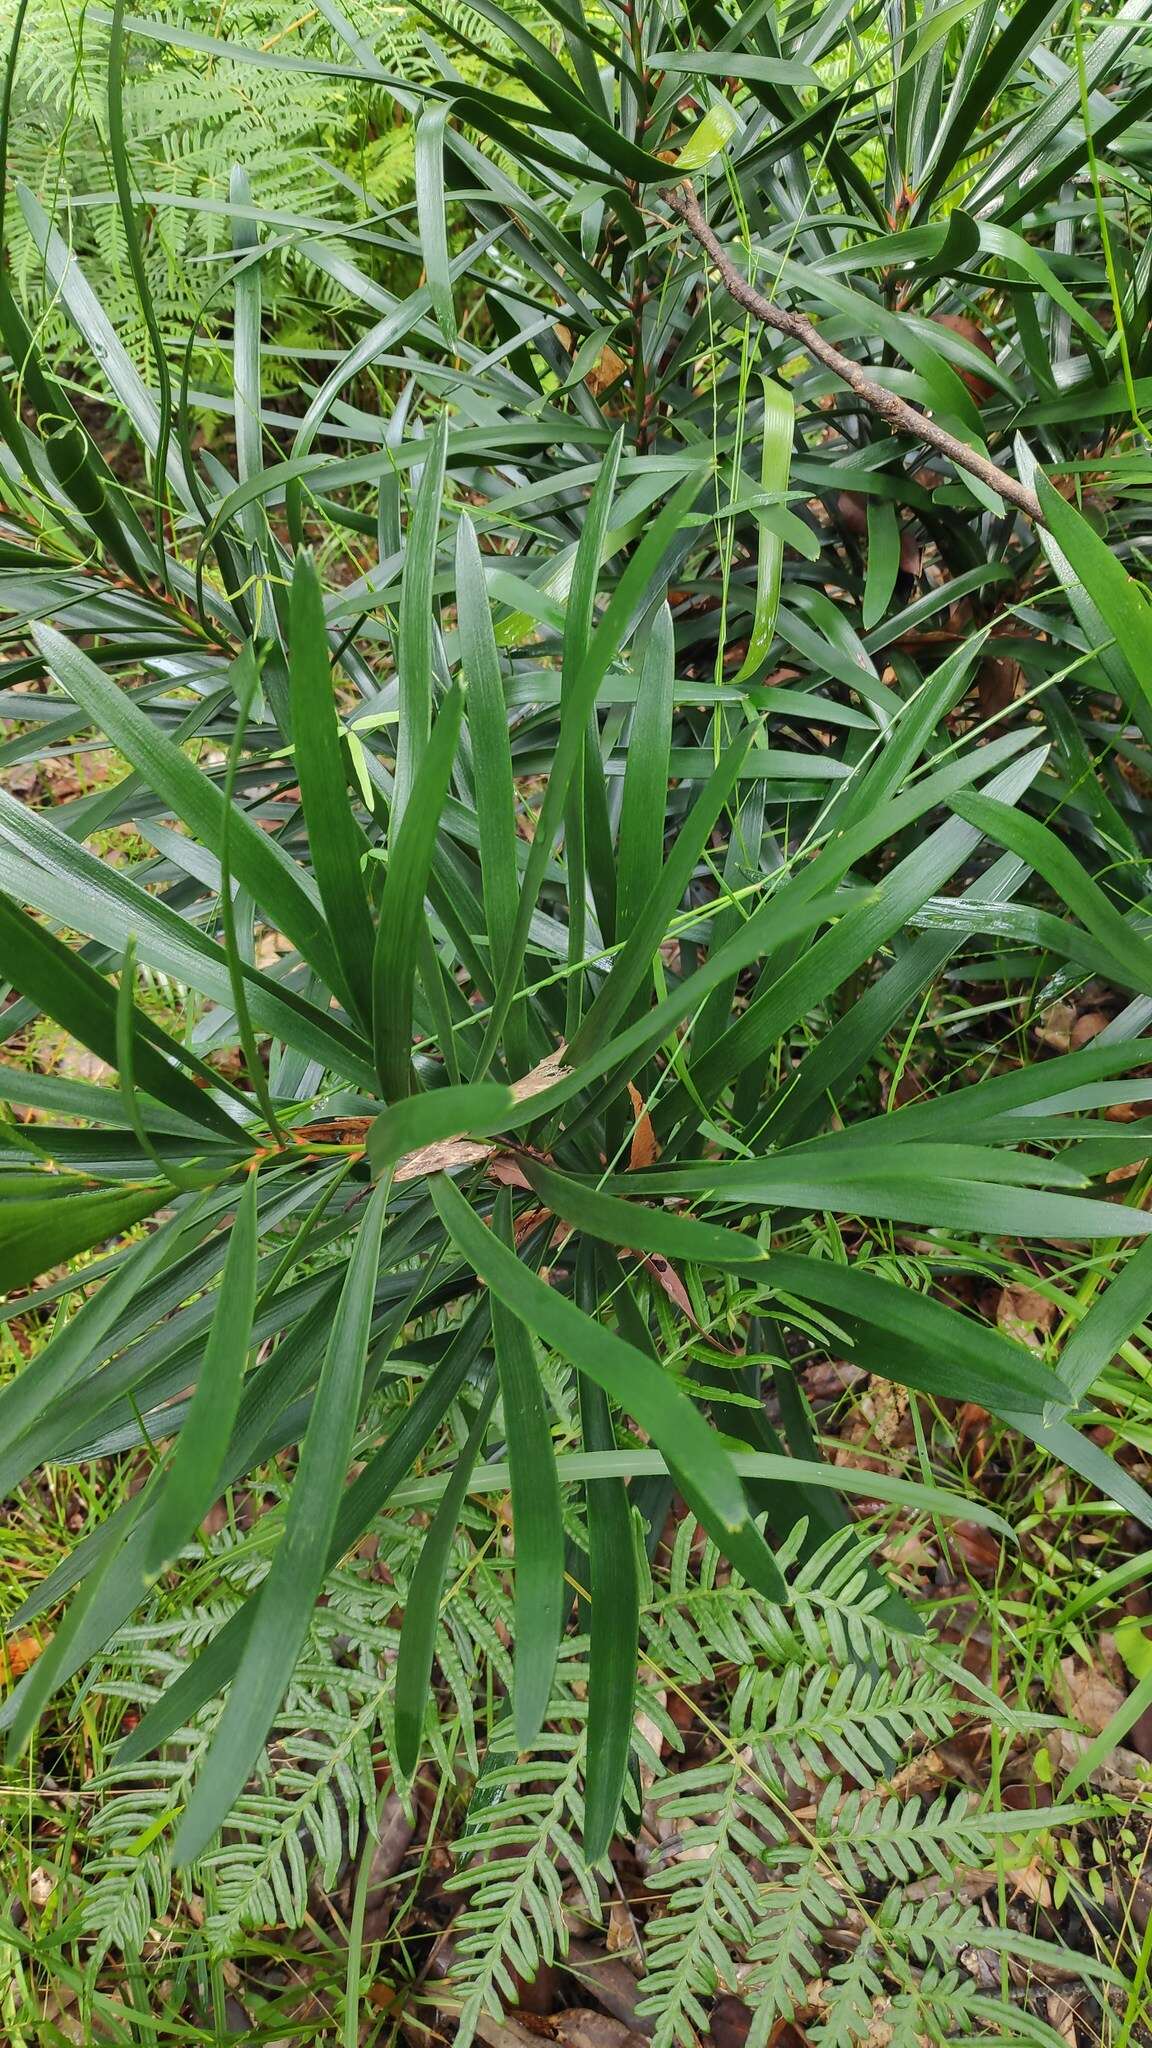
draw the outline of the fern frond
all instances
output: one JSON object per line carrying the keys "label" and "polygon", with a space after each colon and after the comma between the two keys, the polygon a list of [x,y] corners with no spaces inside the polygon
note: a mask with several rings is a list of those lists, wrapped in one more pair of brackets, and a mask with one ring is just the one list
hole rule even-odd
{"label": "fern frond", "polygon": [[591,1918],[600,1918],[599,1890],[578,1846],[583,1824],[582,1784],[587,1724],[575,1719],[566,1731],[549,1734],[532,1758],[507,1760],[509,1736],[493,1741],[470,1808],[467,1824],[455,1848],[459,1866],[445,1888],[467,1894],[467,1903],[453,1924],[453,1935],[460,1959],[452,1978],[462,1997],[457,2036],[458,2048],[468,2048],[484,2015],[500,2017],[505,2002],[516,1998],[514,1975],[531,1977],[541,1962],[550,1963],[567,1945],[562,1869],[570,1870],[584,1897]]}

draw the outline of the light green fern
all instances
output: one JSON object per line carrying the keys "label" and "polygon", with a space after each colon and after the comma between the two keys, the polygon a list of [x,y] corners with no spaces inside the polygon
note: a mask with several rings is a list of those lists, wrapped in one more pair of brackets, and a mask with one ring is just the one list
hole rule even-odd
{"label": "light green fern", "polygon": [[[706,2032],[715,1996],[733,1992],[753,2009],[750,2048],[765,2048],[776,2022],[800,2013],[815,2048],[859,2048],[877,2017],[905,2048],[979,2030],[998,2009],[961,1965],[965,1948],[998,1940],[959,1885],[964,1873],[994,1867],[1007,1830],[963,1789],[903,1790],[914,1767],[968,1709],[963,1676],[933,1643],[890,1627],[856,1544],[842,1535],[800,1565],[789,1551],[790,1605],[775,1607],[730,1574],[687,1519],[643,1617],[641,1691],[634,1760],[648,1795],[626,1817],[645,1876],[632,1908],[642,1932],[641,2009],[652,2025],[654,2048],[688,2048]],[[534,1754],[517,1756],[504,1717],[512,1604],[507,1572],[480,1519],[460,1534],[436,1651],[444,1706],[428,1705],[427,1750],[455,1805],[472,1784],[446,1889],[459,1903],[452,1926],[453,1974],[445,1994],[461,2048],[517,1997],[517,1983],[564,1955],[573,1886],[590,1921],[601,1915],[605,1884],[581,1853],[586,1732],[578,1637],[566,1639],[547,1733]],[[395,1778],[389,1680],[420,1531],[393,1518],[380,1524],[375,1575],[350,1564],[334,1575],[264,1763],[198,1874],[212,1903],[206,1939],[225,1953],[248,1927],[302,1923],[313,1886],[330,1893],[354,1863],[383,1778]],[[161,1764],[107,1775],[89,1831],[82,1918],[102,1945],[137,1949],[171,1900],[165,1833],[198,1768],[218,1707],[175,1738]],[[159,1614],[122,1637],[105,1690],[126,1703],[143,1705],[231,1611],[217,1595],[210,1610]],[[251,1534],[216,1537],[204,1571],[238,1598],[263,1576],[275,1507]],[[667,1701],[691,1698],[702,1756],[682,1768],[683,1737]],[[1051,1820],[1043,1813],[1011,1816],[1014,1834]],[[1005,2009],[1001,2033],[1012,2040],[1025,2018]],[[1013,1718],[982,1698],[980,1712]]]}
{"label": "light green fern", "polygon": [[[413,156],[411,123],[386,86],[309,71],[309,63],[347,63],[350,53],[321,12],[278,0],[164,0],[141,11],[152,23],[293,61],[290,70],[131,33],[124,96],[126,138],[141,199],[139,219],[146,272],[162,332],[176,355],[196,322],[213,333],[211,300],[231,238],[226,204],[232,165],[246,168],[255,205],[272,218],[262,266],[268,392],[298,384],[298,359],[341,344],[354,311],[330,276],[299,247],[301,235],[275,235],[275,215],[284,216],[332,240],[374,221],[378,243],[356,240],[357,259],[386,278],[396,259],[380,224],[410,195]],[[107,142],[107,23],[87,0],[32,0],[22,38],[15,81],[9,170],[53,210],[130,354],[145,360],[146,334],[128,263],[123,225],[113,197]],[[438,75],[414,9],[391,0],[353,0],[345,15],[385,69],[416,87]],[[36,247],[15,206],[9,210],[11,259],[21,291],[42,308],[41,340],[58,356],[74,348],[74,333],[43,281]],[[457,0],[448,0],[444,13],[484,49],[496,40],[490,25]],[[0,0],[0,33],[7,48],[16,15],[17,0]],[[480,76],[484,61],[464,55],[461,69]],[[196,371],[211,374],[211,354],[205,346]]]}

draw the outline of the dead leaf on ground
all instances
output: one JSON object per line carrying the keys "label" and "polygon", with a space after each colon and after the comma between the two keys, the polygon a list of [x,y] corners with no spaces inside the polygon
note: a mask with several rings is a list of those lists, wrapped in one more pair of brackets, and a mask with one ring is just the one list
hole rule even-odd
{"label": "dead leaf on ground", "polygon": [[1058,1992],[1051,1992],[1046,1996],[1045,2003],[1046,2016],[1049,2024],[1071,2048],[1077,2048],[1078,2041],[1077,2018],[1077,2009],[1070,1999]]}
{"label": "dead leaf on ground", "polygon": [[994,1532],[982,1524],[961,1520],[950,1524],[947,1540],[963,1558],[968,1568],[975,1577],[982,1580],[991,1580],[1000,1569],[1003,1561],[1002,1545]]}
{"label": "dead leaf on ground", "polygon": [[1052,1890],[1044,1861],[1039,1857],[1035,1857],[1025,1867],[1007,1872],[1008,1880],[1015,1890],[1042,1908],[1050,1908],[1052,1901]]}
{"label": "dead leaf on ground", "polygon": [[565,1967],[597,2001],[602,2008],[631,2029],[648,2037],[654,2030],[654,2022],[636,2011],[643,1989],[634,1971],[621,1958],[609,1955],[595,1943],[572,1940],[569,1946]]}
{"label": "dead leaf on ground", "polygon": [[386,1798],[376,1829],[376,1840],[369,1879],[369,1892],[392,1879],[401,1868],[415,1833],[415,1825],[398,1794],[391,1790]]}
{"label": "dead leaf on ground", "polygon": [[986,659],[980,666],[978,677],[978,693],[981,715],[985,718],[993,718],[1006,710],[1022,692],[1024,677],[1021,665],[1009,657],[999,656]]}
{"label": "dead leaf on ground", "polygon": [[1012,1284],[1002,1290],[997,1301],[996,1312],[997,1327],[1005,1334],[1018,1340],[1035,1350],[1042,1350],[1044,1336],[1056,1321],[1057,1311],[1055,1304],[1037,1291],[1022,1284]]}
{"label": "dead leaf on ground", "polygon": [[1070,1045],[1072,1050],[1079,1049],[1087,1044],[1111,1022],[1108,1012],[1100,1010],[1090,1010],[1079,1015],[1070,1035]]}
{"label": "dead leaf on ground", "polygon": [[1050,1006],[1042,1015],[1035,1029],[1035,1039],[1041,1044],[1056,1052],[1065,1053],[1070,1049],[1072,1032],[1077,1019],[1077,1012],[1074,1004],[1067,1001],[1058,1001]]}
{"label": "dead leaf on ground", "polygon": [[537,2048],[538,2036],[518,2019],[506,2014],[500,2021],[483,2013],[475,2022],[476,2035],[490,2048]]}
{"label": "dead leaf on ground", "polygon": [[715,2048],[744,2048],[754,2016],[752,2008],[743,2000],[730,1994],[724,1994],[717,1999],[710,2016],[709,2037]]}
{"label": "dead leaf on ground", "polygon": [[51,1640],[49,1635],[42,1639],[30,1634],[16,1636],[10,1643],[0,1646],[0,1683],[13,1684],[27,1672],[40,1656]]}
{"label": "dead leaf on ground", "polygon": [[[610,1902],[606,1932],[606,1942],[609,1952],[614,1954],[637,1953],[639,1949],[639,1939],[636,1924],[629,1906],[624,1897],[616,1897]],[[662,1739],[657,1731],[656,1749],[662,1746]]]}
{"label": "dead leaf on ground", "polygon": [[1091,1735],[1099,1735],[1126,1701],[1127,1694],[1102,1671],[1070,1656],[1061,1660],[1059,1688],[1064,1709]]}
{"label": "dead leaf on ground", "polygon": [[566,2048],[639,2048],[645,2037],[629,2028],[624,2022],[592,2007],[571,2007],[551,2016],[550,2024],[557,2040]]}
{"label": "dead leaf on ground", "polygon": [[[1152,1791],[1152,1770],[1137,1753],[1125,1746],[1119,1745],[1090,1772],[1087,1782],[1093,1790],[1130,1799],[1140,1797],[1147,1799]],[[1093,1738],[1065,1729],[1049,1730],[1046,1745],[1057,1779],[1066,1775],[1079,1763]]]}

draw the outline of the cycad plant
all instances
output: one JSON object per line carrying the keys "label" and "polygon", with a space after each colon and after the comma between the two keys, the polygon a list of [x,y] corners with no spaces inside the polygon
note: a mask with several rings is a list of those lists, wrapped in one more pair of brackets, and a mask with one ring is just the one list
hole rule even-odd
{"label": "cycad plant", "polygon": [[[226,1686],[228,1699],[176,1827],[177,1860],[203,1854],[260,1757],[329,1573],[382,1513],[450,1412],[464,1427],[410,1583],[395,1675],[396,1761],[411,1775],[427,1736],[437,1619],[455,1525],[477,1468],[510,1488],[515,1542],[511,1736],[532,1751],[579,1585],[590,1628],[584,1856],[595,1865],[617,1825],[632,1728],[641,1561],[678,1494],[745,1585],[785,1599],[774,1543],[805,1523],[809,1550],[843,1522],[852,1493],[948,1513],[948,1487],[822,1463],[793,1365],[813,1345],[935,1399],[979,1403],[1145,1519],[1142,1490],[1075,1422],[1084,1391],[1145,1310],[1149,1256],[1141,1246],[1050,1361],[946,1299],[952,1277],[997,1240],[1126,1241],[1149,1233],[1138,1180],[1106,1181],[1144,1142],[1096,1113],[1141,1098],[1152,966],[1145,926],[1148,602],[1124,566],[1143,463],[1119,439],[1143,400],[1147,255],[1109,211],[1106,157],[1142,134],[1141,8],[1045,42],[1052,9],[690,11],[549,7],[542,37],[480,0],[510,54],[501,94],[464,85],[428,11],[445,83],[424,94],[416,145],[419,238],[394,233],[423,278],[303,391],[294,427],[262,410],[261,266],[271,241],[326,232],[322,221],[258,220],[240,166],[230,181],[233,466],[191,445],[188,378],[168,358],[136,263],[155,371],[142,380],[54,222],[28,192],[15,195],[88,367],[133,426],[140,466],[114,469],[4,281],[4,765],[76,763],[73,787],[51,807],[0,790],[0,929],[6,1000],[0,1279],[23,1317],[76,1298],[0,1401],[4,1490],[45,1464],[143,1451],[148,1479],[27,1602],[27,1615],[72,1597],[50,1645],[2,1710],[17,1748],[57,1687],[102,1650],[233,1481],[288,1452],[293,1490],[267,1575],[142,1719],[127,1753],[144,1756]],[[1057,1060],[1003,1061],[909,1102],[899,1088],[935,978],[973,946],[1040,986],[1099,976],[1120,998],[1101,1041]],[[130,250],[139,204],[120,111],[124,19],[116,5],[108,83],[112,186]],[[112,1071],[94,1083],[37,1068],[43,1019]],[[384,1441],[359,1430],[372,1391],[400,1379],[411,1391]],[[541,1365],[576,1377],[579,1438],[549,1401]],[[356,77],[373,77],[374,47],[324,6]],[[586,1555],[565,1534],[567,1486],[585,1491]],[[378,308],[373,283],[342,259],[347,290]],[[989,693],[996,664],[1018,677],[1019,697]]]}

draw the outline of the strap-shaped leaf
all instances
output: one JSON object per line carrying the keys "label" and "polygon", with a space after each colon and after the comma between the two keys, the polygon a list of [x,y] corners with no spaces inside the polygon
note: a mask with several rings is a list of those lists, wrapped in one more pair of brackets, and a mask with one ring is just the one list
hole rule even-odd
{"label": "strap-shaped leaf", "polygon": [[0,1388],[0,1439],[9,1446],[23,1436],[41,1416],[61,1401],[72,1383],[82,1376],[92,1355],[100,1356],[99,1348],[142,1294],[150,1279],[177,1254],[184,1225],[190,1220],[187,1210],[155,1228],[145,1240],[132,1248],[117,1269],[105,1277],[102,1284],[81,1303],[17,1377]]}
{"label": "strap-shaped leaf", "polygon": [[[631,1750],[638,1669],[640,1588],[636,1548],[637,1535],[625,1479],[617,1475],[585,1479],[588,1527],[589,1607],[588,1752],[583,1848],[591,1864],[605,1855],[617,1824]],[[579,1379],[581,1434],[586,1456],[614,1452],[616,1444],[609,1406],[602,1388],[584,1374]],[[596,1264],[582,1254],[577,1278],[582,1299],[594,1291]]]}
{"label": "strap-shaped leaf", "polygon": [[998,1413],[1003,1405],[1041,1414],[1050,1403],[1068,1399],[1062,1381],[1022,1346],[939,1302],[871,1274],[824,1260],[774,1252],[762,1271],[773,1289],[854,1317],[908,1343],[918,1359],[916,1384],[921,1385],[928,1374],[933,1392],[976,1401]]}
{"label": "strap-shaped leaf", "polygon": [[382,1182],[373,1192],[359,1228],[326,1351],[309,1425],[302,1446],[284,1530],[260,1596],[252,1631],[231,1693],[178,1830],[173,1853],[178,1863],[193,1862],[217,1832],[257,1760],[290,1679],[322,1585],[359,1411],[384,1217],[390,1183]]}
{"label": "strap-shaped leaf", "polygon": [[454,352],[457,344],[457,328],[451,280],[445,205],[444,172],[444,131],[449,111],[447,102],[431,102],[422,110],[415,129],[415,190],[418,226],[428,288],[438,324],[447,347]]}
{"label": "strap-shaped leaf", "polygon": [[447,453],[448,415],[442,412],[433,436],[421,449],[423,465],[412,508],[405,540],[403,579],[401,585],[397,655],[399,687],[399,717],[391,831],[395,834],[407,811],[429,741],[433,706],[434,582]]}
{"label": "strap-shaped leaf", "polygon": [[[110,1066],[116,1065],[116,994],[105,980],[78,954],[0,893],[0,946],[6,974],[25,996]],[[136,1076],[148,1092],[197,1126],[243,1145],[243,1129],[179,1068],[188,1067],[209,1087],[219,1079],[151,1020],[140,1017],[135,1055]]]}
{"label": "strap-shaped leaf", "polygon": [[412,1018],[427,886],[461,728],[463,692],[455,685],[445,697],[429,744],[422,755],[412,791],[412,802],[403,814],[390,849],[380,910],[373,964],[373,1025],[377,1066],[384,1098],[395,1101],[411,1092],[414,1082],[412,1063]]}
{"label": "strap-shaped leaf", "polygon": [[[482,1301],[471,1310],[449,1349],[398,1420],[389,1440],[375,1452],[341,1498],[327,1566],[332,1570],[387,1504],[392,1494],[444,1418],[476,1364],[488,1329],[488,1305]],[[255,1596],[242,1606],[150,1708],[119,1748],[118,1757],[125,1763],[135,1762],[175,1734],[234,1674],[257,1615]]]}
{"label": "strap-shaped leaf", "polygon": [[532,1274],[485,1226],[452,1183],[442,1174],[429,1184],[434,1203],[452,1237],[482,1279],[533,1330],[605,1390],[659,1445],[690,1507],[744,1575],[771,1598],[784,1597],[781,1574],[751,1517],[729,1454],[687,1396],[650,1359],[585,1315],[575,1304]]}
{"label": "strap-shaped leaf", "polygon": [[352,812],[334,693],[321,588],[312,554],[302,550],[296,557],[291,590],[289,675],[294,756],[317,885],[330,930],[340,934],[342,960],[359,1018],[366,1024],[371,1018],[373,934],[364,869],[368,843]]}
{"label": "strap-shaped leaf", "polygon": [[149,1535],[147,1570],[151,1576],[160,1573],[194,1532],[217,1496],[224,1461],[239,1404],[244,1366],[250,1344],[256,1301],[257,1241],[256,1174],[251,1173],[235,1213],[215,1311],[194,1396],[179,1435],[171,1463],[163,1477]]}
{"label": "strap-shaped leaf", "polygon": [[[494,975],[499,974],[512,945],[519,895],[516,856],[515,794],[507,710],[480,549],[473,524],[463,513],[456,532],[456,588],[462,673],[467,686],[468,733],[471,740],[486,934]],[[530,1064],[528,1033],[523,1004],[512,1002],[504,1029],[510,1073],[523,1073]]]}
{"label": "strap-shaped leaf", "polygon": [[83,1182],[68,1184],[56,1179],[55,1186],[64,1190],[44,1199],[0,1197],[0,1293],[25,1286],[42,1274],[128,1230],[171,1200],[168,1185],[87,1191]]}
{"label": "strap-shaped leaf", "polygon": [[489,1427],[496,1386],[493,1380],[482,1397],[466,1441],[457,1458],[435,1514],[425,1536],[409,1589],[400,1635],[394,1681],[394,1720],[397,1763],[409,1779],[414,1774],[419,1758],[429,1698],[436,1634],[453,1542],[470,1479]]}
{"label": "strap-shaped leaf", "polygon": [[[735,680],[739,682],[756,674],[767,660],[775,633],[780,600],[784,547],[780,534],[764,519],[758,522],[757,576],[753,622],[746,655]],[[774,379],[766,377],[762,380],[763,402],[760,485],[764,493],[783,494],[788,488],[795,423],[794,394]]]}
{"label": "strap-shaped leaf", "polygon": [[[444,1087],[419,1096],[404,1098],[381,1113],[370,1129],[366,1148],[374,1172],[378,1175],[386,1172],[408,1154],[458,1138],[481,1138],[504,1127],[517,1101],[510,1088],[494,1083]],[[421,1170],[433,1171],[430,1160]]]}
{"label": "strap-shaped leaf", "polygon": [[[493,1332],[511,1479],[511,1500],[515,1557],[514,1723],[517,1747],[522,1751],[533,1748],[542,1728],[549,1703],[564,1614],[564,1536],[554,1454],[542,1383],[529,1329],[497,1294],[492,1301]],[[503,1243],[512,1250],[512,1192],[504,1188],[498,1201],[493,1226]]]}
{"label": "strap-shaped leaf", "polygon": [[[219,857],[222,842],[225,801],[220,791],[82,651],[51,627],[36,626],[33,633],[50,672],[99,729],[205,845]],[[288,936],[333,992],[345,998],[347,986],[332,936],[325,923],[316,887],[270,836],[261,832],[237,807],[231,821],[232,870],[271,921]]]}

